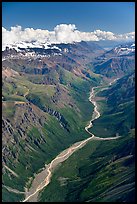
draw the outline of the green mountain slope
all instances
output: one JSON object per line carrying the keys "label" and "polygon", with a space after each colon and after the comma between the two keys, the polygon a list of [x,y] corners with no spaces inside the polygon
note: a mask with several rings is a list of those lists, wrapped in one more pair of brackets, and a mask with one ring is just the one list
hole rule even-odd
{"label": "green mountain slope", "polygon": [[96,121],[95,122],[96,125],[92,128],[93,134],[95,129],[95,131],[97,135],[103,135],[108,134],[108,136],[113,135],[117,132],[121,135],[126,134],[131,129],[135,127],[135,75],[132,71],[132,73],[123,77],[116,82],[110,89],[106,90],[103,91],[98,94],[99,97],[106,97],[105,101],[100,102],[101,104],[106,103],[106,107],[103,110],[103,115]]}
{"label": "green mountain slope", "polygon": [[134,201],[135,194],[135,168],[134,164],[135,160],[134,155],[134,133],[118,140],[114,141],[92,141],[80,150],[72,155],[69,159],[60,165],[53,176],[52,180],[48,187],[42,192],[39,198],[39,201],[44,202],[83,202],[88,201],[103,202]]}

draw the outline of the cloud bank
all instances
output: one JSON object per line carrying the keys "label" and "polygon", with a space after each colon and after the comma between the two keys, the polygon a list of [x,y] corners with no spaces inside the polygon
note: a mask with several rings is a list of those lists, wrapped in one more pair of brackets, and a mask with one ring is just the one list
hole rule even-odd
{"label": "cloud bank", "polygon": [[115,34],[109,31],[106,31],[96,30],[92,32],[82,32],[78,30],[74,24],[60,24],[55,27],[53,31],[44,30],[40,29],[26,28],[24,29],[23,30],[21,26],[10,27],[12,29],[8,30],[3,27],[2,28],[2,49],[4,50],[6,46],[13,47],[13,46],[26,47],[30,46],[33,47],[39,47],[46,46],[49,44],[56,43],[54,44],[61,43],[70,43],[84,41],[95,41],[104,40],[125,41],[130,41],[135,39],[135,32],[133,32],[122,34]]}

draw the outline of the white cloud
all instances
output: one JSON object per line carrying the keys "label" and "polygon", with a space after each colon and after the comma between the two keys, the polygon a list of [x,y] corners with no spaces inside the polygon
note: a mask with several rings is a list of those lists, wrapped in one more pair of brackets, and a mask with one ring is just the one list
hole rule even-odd
{"label": "white cloud", "polygon": [[108,32],[105,31],[98,30],[94,31],[94,34],[101,40],[116,40],[117,38],[114,33],[107,31]]}
{"label": "white cloud", "polygon": [[30,45],[41,47],[41,46],[53,43],[70,43],[84,41],[91,41],[108,40],[123,41],[127,41],[134,40],[135,38],[135,34],[134,32],[122,34],[117,35],[109,31],[106,31],[96,30],[92,32],[82,32],[78,30],[74,24],[60,24],[55,27],[53,31],[44,30],[40,29],[27,28],[23,29],[22,28],[21,26],[11,27],[11,30],[7,30],[4,28],[2,28],[2,49],[4,50],[6,46],[13,46],[11,45],[17,46],[23,44],[27,46],[27,42]]}

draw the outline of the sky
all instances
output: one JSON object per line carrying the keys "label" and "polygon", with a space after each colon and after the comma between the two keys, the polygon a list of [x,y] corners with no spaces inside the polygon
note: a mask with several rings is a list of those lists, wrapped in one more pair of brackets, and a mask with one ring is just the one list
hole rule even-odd
{"label": "sky", "polygon": [[57,43],[70,43],[84,41],[99,41],[103,40],[116,41],[134,41],[135,32],[135,2],[2,2],[2,49],[5,49],[6,46],[12,45],[16,45],[16,47],[22,46],[36,46],[42,47],[48,44]]}
{"label": "sky", "polygon": [[75,24],[77,28],[81,31],[90,32],[88,31],[93,31],[98,29],[102,30],[109,31],[119,34],[120,33],[124,33],[131,32],[135,30],[135,2],[2,2],[2,26],[8,29],[12,26],[20,25],[24,28],[28,27],[44,29],[53,30],[56,25],[61,24]]}

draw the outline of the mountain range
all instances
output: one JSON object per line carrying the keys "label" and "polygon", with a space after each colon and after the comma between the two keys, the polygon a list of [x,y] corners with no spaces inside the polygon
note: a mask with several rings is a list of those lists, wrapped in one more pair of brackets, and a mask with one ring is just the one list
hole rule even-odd
{"label": "mountain range", "polygon": [[[32,181],[45,165],[51,161],[62,151],[74,143],[80,141],[89,137],[89,133],[85,132],[85,127],[90,120],[94,107],[88,100],[90,89],[95,86],[103,86],[109,88],[97,94],[96,99],[99,105],[101,113],[101,117],[94,122],[94,126],[91,130],[95,135],[105,137],[120,134],[122,138],[119,142],[115,141],[110,144],[111,141],[97,141],[91,142],[73,155],[64,162],[55,173],[51,182],[40,194],[38,202],[55,201],[68,201],[72,202],[83,201],[134,201],[134,133],[135,127],[134,118],[135,112],[134,107],[135,103],[134,99],[135,91],[135,46],[134,42],[116,46],[109,51],[104,49],[94,42],[82,42],[77,43],[65,44],[53,44],[41,47],[36,47],[31,43],[19,44],[18,46],[8,47],[2,52],[2,155],[3,175],[2,179],[3,189],[3,202],[17,202],[22,201],[25,197],[25,191],[31,187]],[[107,87],[110,80],[119,78],[113,86]],[[62,177],[67,178],[62,185]],[[121,197],[118,193],[120,187]],[[99,189],[96,187],[101,183]],[[119,180],[123,175],[123,180]],[[96,165],[92,166],[95,161]],[[106,193],[104,197],[103,192]]]}

